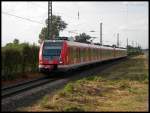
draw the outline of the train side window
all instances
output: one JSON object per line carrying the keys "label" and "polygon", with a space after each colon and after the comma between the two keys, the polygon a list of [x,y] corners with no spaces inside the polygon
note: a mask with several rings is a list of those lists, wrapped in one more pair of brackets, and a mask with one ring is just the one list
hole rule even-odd
{"label": "train side window", "polygon": [[84,48],[84,60],[86,56],[86,48]]}
{"label": "train side window", "polygon": [[95,50],[95,58],[97,56],[96,51],[96,47]]}
{"label": "train side window", "polygon": [[95,60],[96,52],[96,50],[95,52],[96,48],[94,48],[94,58]]}
{"label": "train side window", "polygon": [[105,48],[104,50],[104,54],[105,58],[107,56],[106,53],[107,55]]}
{"label": "train side window", "polygon": [[73,47],[71,47],[71,59],[73,59],[74,54]]}
{"label": "train side window", "polygon": [[71,47],[69,47],[69,51],[68,56],[70,61],[72,57],[71,54],[72,50],[71,52]]}
{"label": "train side window", "polygon": [[77,59],[79,59],[79,52],[80,52],[78,47],[76,48],[77,54]]}
{"label": "train side window", "polygon": [[99,50],[97,47],[96,51],[97,49],[96,55],[97,53],[97,59],[99,54],[99,53],[98,49]]}
{"label": "train side window", "polygon": [[73,48],[69,47],[69,54],[71,60],[72,58],[72,49]]}
{"label": "train side window", "polygon": [[95,58],[95,48],[93,48],[93,55]]}
{"label": "train side window", "polygon": [[74,51],[75,49],[75,58],[77,58],[78,53],[77,52],[77,48],[75,47]]}
{"label": "train side window", "polygon": [[72,50],[73,49],[72,53],[73,51],[73,60],[75,58],[76,54],[75,48],[73,46]]}
{"label": "train side window", "polygon": [[77,47],[75,48],[76,52],[76,57],[78,60],[78,53],[79,55],[78,51],[79,52]]}
{"label": "train side window", "polygon": [[87,57],[87,48],[85,48],[85,60]]}
{"label": "train side window", "polygon": [[92,52],[93,55],[92,55],[94,58],[94,54],[95,52],[93,47]]}
{"label": "train side window", "polygon": [[102,49],[102,57],[106,56],[104,54],[104,49]]}
{"label": "train side window", "polygon": [[82,50],[81,52],[82,48],[77,49],[79,50],[79,59],[81,59],[81,58]]}
{"label": "train side window", "polygon": [[84,51],[82,47],[81,51],[82,55],[81,57],[82,59],[84,55]]}
{"label": "train side window", "polygon": [[86,48],[83,48],[83,58],[85,58],[86,50]]}
{"label": "train side window", "polygon": [[81,48],[81,58],[83,58],[83,48]]}
{"label": "train side window", "polygon": [[91,56],[91,52],[90,47],[88,51],[89,59]]}
{"label": "train side window", "polygon": [[77,60],[79,57],[79,49],[80,48],[76,47],[76,54],[77,52],[76,56]]}
{"label": "train side window", "polygon": [[93,58],[94,51],[92,47],[92,49],[92,60]]}
{"label": "train side window", "polygon": [[89,47],[87,53],[88,61],[90,56],[89,50],[90,51]]}
{"label": "train side window", "polygon": [[92,52],[91,47],[89,53],[90,53],[90,57],[92,57],[92,53],[91,50]]}
{"label": "train side window", "polygon": [[70,47],[70,52],[69,52],[71,60],[72,58],[72,47]]}

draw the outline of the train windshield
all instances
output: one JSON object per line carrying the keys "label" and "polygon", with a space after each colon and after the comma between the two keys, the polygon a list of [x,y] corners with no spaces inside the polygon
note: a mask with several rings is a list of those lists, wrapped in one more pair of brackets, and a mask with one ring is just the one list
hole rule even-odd
{"label": "train windshield", "polygon": [[60,56],[62,45],[64,43],[60,42],[45,42],[43,48],[43,56]]}

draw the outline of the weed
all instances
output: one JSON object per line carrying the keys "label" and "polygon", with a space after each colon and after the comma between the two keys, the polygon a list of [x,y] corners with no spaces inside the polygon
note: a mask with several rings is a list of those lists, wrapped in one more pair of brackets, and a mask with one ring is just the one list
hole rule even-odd
{"label": "weed", "polygon": [[73,83],[69,83],[65,86],[64,91],[64,92],[69,93],[73,93],[74,86],[73,88]]}
{"label": "weed", "polygon": [[61,97],[63,97],[67,96],[65,92],[66,91],[62,91],[57,94]]}
{"label": "weed", "polygon": [[122,89],[130,88],[129,81],[121,81],[120,86],[121,90]]}
{"label": "weed", "polygon": [[76,83],[78,84],[84,84],[88,82],[87,79],[88,78],[84,78],[80,80],[77,80]]}
{"label": "weed", "polygon": [[135,94],[137,93],[137,88],[128,88],[128,91]]}
{"label": "weed", "polygon": [[97,76],[95,76],[94,79],[94,81],[98,81],[98,82],[104,79],[101,78],[103,77]]}
{"label": "weed", "polygon": [[44,96],[44,97],[41,102],[40,105],[41,107],[45,108],[49,108],[50,107],[48,101],[49,101],[49,97],[48,96]]}
{"label": "weed", "polygon": [[94,80],[95,77],[91,76],[89,77],[87,77],[86,80],[90,81]]}

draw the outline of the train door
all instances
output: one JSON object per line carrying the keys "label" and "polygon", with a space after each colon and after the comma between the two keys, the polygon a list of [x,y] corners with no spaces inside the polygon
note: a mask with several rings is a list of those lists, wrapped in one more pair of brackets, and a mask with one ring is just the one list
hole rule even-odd
{"label": "train door", "polygon": [[86,61],[88,61],[88,48],[86,48]]}
{"label": "train door", "polygon": [[69,49],[69,62],[67,63],[72,64],[73,62],[73,48],[71,46]]}
{"label": "train door", "polygon": [[71,60],[73,61],[71,61],[73,65],[75,63],[75,59],[76,55],[75,47],[72,47],[72,59]]}
{"label": "train door", "polygon": [[92,58],[91,53],[91,48],[89,46],[89,50],[88,53],[89,57],[88,61],[91,61],[91,56]]}
{"label": "train door", "polygon": [[81,63],[81,49],[82,48],[78,47],[78,63]]}
{"label": "train door", "polygon": [[113,47],[113,59],[115,56],[115,47]]}
{"label": "train door", "polygon": [[72,46],[68,49],[70,50],[69,53],[69,64],[73,64],[74,63],[73,60],[74,59],[73,56],[74,50]]}
{"label": "train door", "polygon": [[100,46],[99,51],[100,61],[102,59],[101,48]]}
{"label": "train door", "polygon": [[97,56],[97,61],[99,58],[99,49],[97,48],[96,52]]}
{"label": "train door", "polygon": [[87,61],[86,60],[86,48],[83,48],[83,62]]}
{"label": "train door", "polygon": [[68,49],[67,52],[66,58],[67,56],[66,60],[66,64],[70,64],[71,62],[71,47],[66,48]]}

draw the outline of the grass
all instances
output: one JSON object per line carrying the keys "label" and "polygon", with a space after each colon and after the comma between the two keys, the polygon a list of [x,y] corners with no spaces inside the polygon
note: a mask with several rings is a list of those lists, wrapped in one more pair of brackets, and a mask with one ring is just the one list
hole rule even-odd
{"label": "grass", "polygon": [[148,111],[148,82],[149,84],[148,77],[148,62],[144,55],[139,55],[141,56],[131,57],[125,62],[115,65],[94,76],[81,79],[74,82],[71,82],[66,85],[62,90],[56,92],[50,99],[49,96],[44,97],[43,99],[31,107],[30,108],[26,108],[23,110],[28,111]]}

